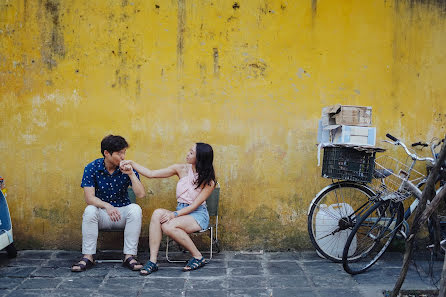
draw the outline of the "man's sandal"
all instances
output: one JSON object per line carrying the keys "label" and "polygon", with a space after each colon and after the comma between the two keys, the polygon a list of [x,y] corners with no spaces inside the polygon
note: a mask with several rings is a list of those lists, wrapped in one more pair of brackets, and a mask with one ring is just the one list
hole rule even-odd
{"label": "man's sandal", "polygon": [[158,270],[158,266],[157,264],[152,262],[149,260],[140,271],[140,275],[146,276],[152,273],[157,271]]}
{"label": "man's sandal", "polygon": [[[81,272],[85,271],[90,268],[94,266],[94,260],[93,262],[87,258],[82,258],[79,262],[73,265],[72,264],[71,271],[74,272]],[[74,269],[75,267],[79,267],[81,269]],[[80,262],[85,262],[85,264],[83,263]]]}
{"label": "man's sandal", "polygon": [[[142,268],[135,268],[135,266],[141,265],[135,257],[131,256],[124,261],[123,260],[122,266],[125,267],[126,267],[133,271],[137,271],[141,269]],[[131,261],[134,260],[134,262]]]}
{"label": "man's sandal", "polygon": [[192,258],[191,258],[187,264],[183,269],[184,272],[195,270],[200,268],[204,266],[205,266],[206,263],[204,257],[200,258],[202,259],[198,259],[194,257]]}

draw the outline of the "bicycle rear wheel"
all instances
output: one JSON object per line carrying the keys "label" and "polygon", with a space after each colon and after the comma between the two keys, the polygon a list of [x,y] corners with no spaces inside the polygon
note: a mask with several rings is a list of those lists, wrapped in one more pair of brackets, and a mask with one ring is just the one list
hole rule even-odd
{"label": "bicycle rear wheel", "polygon": [[358,217],[363,214],[373,205],[372,198],[375,194],[370,188],[365,185],[353,182],[343,181],[331,184],[319,192],[313,200],[310,206],[308,214],[308,232],[312,243],[320,255],[335,262],[341,262],[343,249],[347,239],[355,224]]}
{"label": "bicycle rear wheel", "polygon": [[[363,272],[370,268],[384,253],[394,238],[402,224],[404,213],[402,202],[383,201],[379,201],[370,208],[358,221],[348,238],[343,251],[343,255],[342,259],[344,270],[351,274],[358,274]],[[350,247],[354,245],[354,250]]]}

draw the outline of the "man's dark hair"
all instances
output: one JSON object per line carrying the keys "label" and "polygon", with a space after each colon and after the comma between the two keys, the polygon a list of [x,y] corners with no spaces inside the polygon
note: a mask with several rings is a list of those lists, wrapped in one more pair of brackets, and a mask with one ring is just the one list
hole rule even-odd
{"label": "man's dark hair", "polygon": [[104,137],[102,141],[101,142],[101,152],[104,157],[105,157],[104,152],[106,150],[111,154],[113,154],[113,152],[117,152],[121,151],[121,150],[129,147],[128,143],[126,141],[122,136],[114,135],[109,135],[105,137]]}

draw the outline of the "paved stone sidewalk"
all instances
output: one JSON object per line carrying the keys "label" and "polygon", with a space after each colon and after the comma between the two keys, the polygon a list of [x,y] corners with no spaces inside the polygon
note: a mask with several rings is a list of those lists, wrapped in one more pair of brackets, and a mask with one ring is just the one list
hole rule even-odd
{"label": "paved stone sidewalk", "polygon": [[[69,268],[80,256],[80,252],[68,251],[41,251],[29,250],[20,252],[16,259],[8,260],[5,253],[0,253],[0,297],[55,296],[123,296],[127,297],[138,296],[198,296],[202,297],[267,296],[279,297],[284,296],[358,296],[363,297],[382,296],[383,289],[392,289],[400,270],[402,255],[397,253],[385,253],[385,259],[380,261],[367,272],[353,277],[343,271],[342,265],[318,258],[315,252],[289,252],[254,254],[249,254],[238,252],[224,252],[219,254],[205,267],[196,271],[188,272],[181,272],[182,264],[172,264],[160,259],[160,270],[152,275],[144,277],[123,267],[119,264],[107,263],[97,264],[94,268],[82,273],[72,273]],[[402,289],[436,289],[430,283],[431,279],[412,265]],[[416,261],[419,270],[429,270],[429,261]],[[440,277],[442,261],[435,261],[434,268],[436,278]],[[147,255],[141,255],[140,259],[145,262]]]}

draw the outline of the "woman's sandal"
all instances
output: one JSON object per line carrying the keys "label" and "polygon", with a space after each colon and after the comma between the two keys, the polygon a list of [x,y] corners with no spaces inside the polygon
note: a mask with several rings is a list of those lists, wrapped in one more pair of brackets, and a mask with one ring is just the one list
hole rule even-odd
{"label": "woman's sandal", "polygon": [[[123,262],[122,266],[125,267],[126,267],[133,271],[137,271],[141,269],[142,268],[136,268],[135,270],[135,266],[140,265],[141,265],[135,257],[131,256],[124,261]],[[132,264],[131,261],[134,260],[134,261]]]}
{"label": "woman's sandal", "polygon": [[[93,262],[87,258],[82,258],[79,262],[73,265],[72,264],[71,271],[74,272],[81,272],[85,271],[90,268],[94,266],[94,260]],[[74,269],[74,267],[78,267],[81,269]],[[85,262],[85,264],[84,264],[80,262]]]}
{"label": "woman's sandal", "polygon": [[157,271],[158,270],[158,266],[157,264],[152,262],[149,260],[140,271],[140,275],[146,276],[152,273]]}
{"label": "woman's sandal", "polygon": [[200,258],[202,259],[198,259],[194,257],[192,258],[191,258],[187,264],[183,269],[184,272],[195,270],[200,268],[204,266],[205,266],[206,263],[204,257]]}

